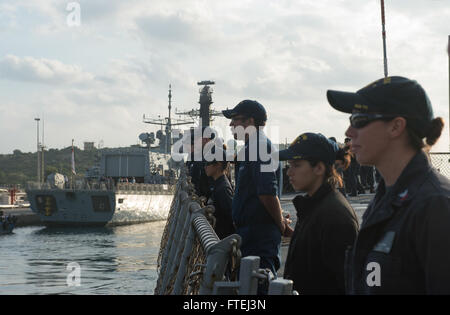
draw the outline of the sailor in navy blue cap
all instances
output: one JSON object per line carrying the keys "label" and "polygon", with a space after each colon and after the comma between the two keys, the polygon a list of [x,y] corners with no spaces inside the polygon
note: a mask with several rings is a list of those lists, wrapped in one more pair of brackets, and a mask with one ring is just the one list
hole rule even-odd
{"label": "sailor in navy blue cap", "polygon": [[290,243],[284,271],[284,278],[293,280],[295,289],[301,294],[344,294],[344,257],[346,248],[354,243],[358,229],[358,222],[355,212],[342,194],[335,187],[342,182],[334,166],[338,145],[321,134],[311,133],[303,133],[294,140],[288,149],[279,152],[280,160],[288,160],[289,166],[287,173],[289,181],[295,190],[303,192],[307,195],[299,195],[292,200],[297,212],[297,222]]}
{"label": "sailor in navy blue cap", "polygon": [[267,114],[265,108],[258,102],[254,100],[244,100],[239,103],[232,109],[229,109],[222,111],[223,114],[226,118],[234,120],[244,118],[252,118],[254,121],[254,126],[258,127],[265,126],[267,119]]}
{"label": "sailor in navy blue cap", "polygon": [[206,175],[212,179],[212,192],[210,200],[213,204],[215,208],[214,215],[216,219],[216,223],[214,229],[219,239],[223,239],[229,235],[234,234],[235,230],[232,219],[232,201],[234,193],[234,190],[228,178],[229,173],[229,163],[227,160],[226,150],[227,148],[225,144],[223,144],[222,148],[216,146],[212,148],[213,157],[206,162],[204,167]]}
{"label": "sailor in navy blue cap", "polygon": [[217,132],[213,129],[209,127],[204,127],[200,128],[191,128],[185,135],[185,140],[189,146],[189,156],[186,165],[191,181],[195,187],[195,191],[198,196],[202,196],[209,198],[211,194],[212,185],[212,181],[206,174],[204,168],[205,164],[204,155],[204,149],[207,143],[214,139]]}
{"label": "sailor in navy blue cap", "polygon": [[352,140],[352,149],[361,165],[374,165],[382,176],[373,200],[364,214],[360,231],[346,263],[346,270],[349,270],[347,293],[354,294],[450,294],[450,196],[450,180],[433,168],[424,149],[429,150],[439,138],[443,128],[443,118],[434,118],[431,102],[422,86],[416,81],[404,77],[395,76],[378,79],[356,92],[349,92],[329,90],[327,96],[330,105],[339,111],[350,114],[350,125],[345,134]]}
{"label": "sailor in navy blue cap", "polygon": [[[266,109],[259,102],[252,100],[243,100],[232,109],[222,111],[225,117],[231,119],[230,126],[235,139],[244,141],[244,147],[238,154],[236,168],[236,182],[235,193],[232,203],[232,216],[236,229],[236,233],[240,235],[242,240],[241,248],[242,256],[260,256],[260,267],[269,269],[276,276],[281,263],[280,254],[281,236],[292,231],[283,217],[280,202],[277,195],[278,189],[277,177],[275,172],[278,167],[278,159],[276,162],[275,167],[271,169],[272,159],[265,160],[260,153],[264,151],[269,154],[274,151],[271,142],[263,132],[267,119]],[[265,294],[269,290],[267,281],[258,287],[258,294]]]}

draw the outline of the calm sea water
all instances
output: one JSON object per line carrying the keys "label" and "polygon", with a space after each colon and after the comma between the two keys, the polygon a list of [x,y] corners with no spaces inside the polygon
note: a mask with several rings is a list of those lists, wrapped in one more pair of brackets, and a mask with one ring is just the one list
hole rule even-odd
{"label": "calm sea water", "polygon": [[[32,227],[16,228],[13,234],[0,236],[0,295],[5,294],[94,294],[98,295],[115,294],[153,294],[158,276],[156,269],[161,237],[165,227],[166,221],[158,221],[149,223],[125,226],[98,228],[58,228]],[[77,263],[80,267],[80,286],[68,286],[67,281],[72,279],[71,275],[72,269],[67,270],[68,264]],[[360,220],[370,196],[353,198],[352,203]],[[290,201],[286,200],[282,204],[283,210],[290,215],[295,227],[296,215],[295,209]],[[364,199],[363,203],[359,204],[357,199]]]}
{"label": "calm sea water", "polygon": [[[148,223],[126,226],[98,228],[58,228],[32,227],[16,228],[13,234],[0,236],[0,294],[149,294],[153,294],[157,279],[157,259],[159,251],[160,240],[166,221]],[[73,269],[66,269],[69,263],[77,263],[80,267],[80,286],[68,286],[67,281],[75,279],[70,276]]]}

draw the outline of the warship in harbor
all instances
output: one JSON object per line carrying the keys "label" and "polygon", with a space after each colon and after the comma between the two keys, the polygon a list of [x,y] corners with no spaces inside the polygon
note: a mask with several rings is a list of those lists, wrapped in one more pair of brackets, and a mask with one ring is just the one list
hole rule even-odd
{"label": "warship in harbor", "polygon": [[[202,81],[197,84],[205,86],[200,90],[200,111],[195,110],[185,113],[176,113],[180,115],[189,115],[190,119],[183,120],[179,119],[171,120],[171,89],[169,85],[169,116],[164,119],[149,119],[143,116],[143,123],[162,126],[156,133],[143,133],[138,137],[147,147],[134,147],[102,150],[100,163],[87,171],[84,181],[74,183],[61,175],[55,175],[44,184],[30,183],[26,190],[31,209],[40,216],[41,222],[48,226],[71,225],[101,225],[119,225],[139,223],[166,219],[173,199],[175,186],[179,169],[184,161],[176,162],[171,157],[171,146],[177,139],[172,138],[172,126],[192,124],[197,115],[205,122],[203,115],[207,115],[208,125],[210,112],[209,107],[212,102],[210,85],[215,83],[211,81]],[[154,145],[158,138],[158,145]]]}

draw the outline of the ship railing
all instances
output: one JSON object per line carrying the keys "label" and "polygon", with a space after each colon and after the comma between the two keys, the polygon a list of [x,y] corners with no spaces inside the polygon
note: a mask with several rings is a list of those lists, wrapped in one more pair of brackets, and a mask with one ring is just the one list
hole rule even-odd
{"label": "ship railing", "polygon": [[154,193],[159,194],[173,194],[175,189],[174,185],[162,184],[131,183],[119,183],[115,185],[113,183],[105,182],[97,182],[77,181],[72,184],[68,183],[57,185],[53,185],[47,182],[43,183],[28,181],[26,187],[26,189],[30,190],[34,189],[35,190],[39,189],[46,190],[87,190],[104,191],[113,190],[121,193],[132,194],[150,194]]}
{"label": "ship railing", "polygon": [[174,185],[162,184],[157,184],[137,183],[117,183],[116,191],[120,193],[131,194],[173,194],[175,189]]}
{"label": "ship railing", "polygon": [[78,180],[73,183],[51,184],[47,182],[42,183],[36,182],[27,182],[26,189],[31,190],[31,189],[52,190],[96,190],[94,191],[102,190],[106,191],[107,190],[113,190],[115,185],[104,182],[96,182],[78,181]]}
{"label": "ship railing", "polygon": [[214,230],[215,222],[213,205],[205,205],[206,198],[195,195],[193,186],[186,174],[186,170],[182,170],[176,189],[165,228],[161,240],[160,250],[158,258],[158,278],[155,290],[155,295],[238,295],[257,295],[258,281],[269,281],[269,294],[276,295],[290,295],[295,294],[292,281],[280,278],[276,279],[271,273],[264,269],[259,268],[261,258],[253,256],[241,258],[240,246],[242,241],[239,235],[234,234],[220,240]]}

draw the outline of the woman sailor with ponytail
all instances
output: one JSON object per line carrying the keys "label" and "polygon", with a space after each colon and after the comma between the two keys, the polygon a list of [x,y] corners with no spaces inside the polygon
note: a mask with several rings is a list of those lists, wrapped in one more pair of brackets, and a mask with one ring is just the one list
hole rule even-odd
{"label": "woman sailor with ponytail", "polygon": [[306,194],[294,197],[293,203],[297,213],[297,222],[291,238],[284,270],[284,278],[293,280],[294,289],[301,294],[330,295],[345,294],[344,277],[344,261],[345,249],[353,243],[358,231],[358,223],[356,214],[346,199],[335,187],[342,187],[342,180],[336,170],[334,165],[338,148],[337,144],[320,134],[312,133],[303,133],[295,139],[287,149],[279,152],[279,159],[288,161],[289,167],[287,174],[290,182],[295,191],[300,191]]}
{"label": "woman sailor with ponytail", "polygon": [[328,90],[327,95],[330,105],[341,112],[350,113],[350,125],[345,134],[352,139],[352,150],[361,165],[374,165],[382,177],[375,196],[365,213],[358,236],[352,248],[346,252],[346,292],[352,294],[450,294],[450,209],[449,205],[450,181],[431,166],[427,153],[440,137],[444,124],[442,117],[434,118],[431,103],[424,89],[415,81],[402,77],[387,77],[372,83],[354,93]]}

